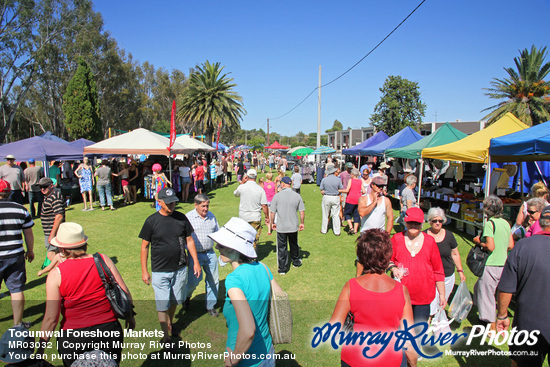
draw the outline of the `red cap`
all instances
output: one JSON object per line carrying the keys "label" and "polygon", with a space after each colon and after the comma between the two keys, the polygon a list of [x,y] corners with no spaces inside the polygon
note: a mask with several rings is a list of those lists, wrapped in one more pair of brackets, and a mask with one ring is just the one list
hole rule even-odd
{"label": "red cap", "polygon": [[423,210],[417,207],[412,207],[414,208],[411,208],[406,211],[404,221],[407,222],[414,222],[423,223],[424,221],[424,215]]}
{"label": "red cap", "polygon": [[11,187],[8,181],[1,179],[0,180],[0,192],[7,192],[11,191]]}

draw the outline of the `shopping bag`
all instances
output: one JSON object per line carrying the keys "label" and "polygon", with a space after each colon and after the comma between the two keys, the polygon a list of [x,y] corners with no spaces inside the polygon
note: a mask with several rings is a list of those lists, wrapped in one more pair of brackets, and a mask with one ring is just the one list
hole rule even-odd
{"label": "shopping bag", "polygon": [[472,307],[473,303],[472,298],[465,282],[461,282],[453,298],[449,307],[449,317],[457,322],[461,323],[465,319],[466,319]]}
{"label": "shopping bag", "polygon": [[450,323],[445,312],[444,308],[440,307],[437,313],[433,317],[431,326],[434,336],[438,337],[437,336],[448,333],[452,333],[449,325]]}

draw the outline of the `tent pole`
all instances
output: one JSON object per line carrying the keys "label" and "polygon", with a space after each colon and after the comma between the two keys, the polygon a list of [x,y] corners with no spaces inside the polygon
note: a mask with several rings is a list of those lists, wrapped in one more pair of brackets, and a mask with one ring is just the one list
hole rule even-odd
{"label": "tent pole", "polygon": [[490,195],[490,188],[491,164],[491,159],[490,154],[487,159],[486,177],[485,182],[485,198]]}
{"label": "tent pole", "polygon": [[[171,157],[171,154],[170,154],[169,154],[168,159],[169,157],[169,166],[170,178],[170,182],[172,182],[172,186],[173,186],[172,173]],[[169,151],[169,153],[170,153],[172,152]]]}
{"label": "tent pole", "polygon": [[420,205],[420,200],[422,188],[423,169],[424,163],[423,159],[421,157],[420,160],[420,169],[418,185],[418,194],[417,203],[419,207]]}
{"label": "tent pole", "polygon": [[524,162],[519,162],[520,166],[520,184],[521,194],[521,198],[524,198],[524,183],[523,170]]}

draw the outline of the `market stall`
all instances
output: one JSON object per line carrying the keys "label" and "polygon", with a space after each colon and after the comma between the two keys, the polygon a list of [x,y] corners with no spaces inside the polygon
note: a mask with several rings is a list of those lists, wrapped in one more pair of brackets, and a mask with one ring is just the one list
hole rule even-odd
{"label": "market stall", "polygon": [[375,134],[361,143],[351,148],[342,150],[342,154],[358,156],[365,155],[361,154],[361,150],[374,146],[390,138],[384,131],[380,131]]}
{"label": "market stall", "polygon": [[[459,180],[456,176],[450,180],[441,179],[435,183],[436,190],[424,190],[423,198],[430,198],[423,206],[426,210],[429,205],[436,205],[447,209],[448,216],[459,223],[459,227],[464,226],[465,231],[473,235],[476,233],[476,229],[481,227],[483,220],[481,204],[484,196],[491,191],[491,176],[492,172],[489,168],[485,172],[485,195],[482,192],[483,180],[470,174],[475,171],[479,172],[480,166],[475,167],[471,165],[466,167],[459,163],[456,167],[457,174],[463,177],[468,173],[473,180]],[[483,164],[490,168],[489,144],[491,139],[526,129],[528,127],[509,112],[504,117],[482,130],[455,142],[435,147],[422,149],[422,158],[429,158],[450,161],[454,161]],[[500,191],[496,193],[502,197],[505,204],[505,215],[509,220],[513,215],[513,208],[516,204],[514,200],[508,200],[504,191]]]}

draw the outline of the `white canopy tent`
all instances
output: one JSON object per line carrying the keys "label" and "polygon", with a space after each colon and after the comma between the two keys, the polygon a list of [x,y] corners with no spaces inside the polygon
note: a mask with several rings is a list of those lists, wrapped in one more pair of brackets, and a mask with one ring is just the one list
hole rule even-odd
{"label": "white canopy tent", "polygon": [[164,155],[169,156],[173,154],[188,154],[193,152],[198,149],[183,146],[177,142],[169,149],[169,138],[160,135],[143,128],[139,128],[129,132],[113,137],[91,145],[84,147],[84,155],[93,153],[108,154],[119,154],[124,155],[131,154]]}

